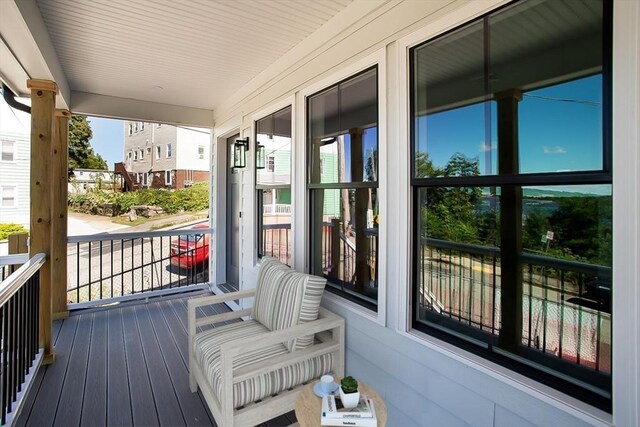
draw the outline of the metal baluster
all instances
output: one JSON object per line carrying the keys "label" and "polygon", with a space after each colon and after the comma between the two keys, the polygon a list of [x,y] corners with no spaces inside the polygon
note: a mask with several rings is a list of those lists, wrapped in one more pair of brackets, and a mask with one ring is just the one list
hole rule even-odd
{"label": "metal baluster", "polygon": [[532,297],[533,289],[533,271],[534,267],[533,264],[528,264],[529,270],[529,298],[528,296],[529,304],[529,317],[528,326],[529,330],[528,337],[528,347],[531,347],[532,343],[532,333],[533,333],[532,329],[533,307],[533,301]]}
{"label": "metal baluster", "polygon": [[560,273],[561,298],[560,305],[560,320],[559,343],[559,357],[562,358],[563,356],[563,343],[564,321],[564,313],[565,305],[564,307],[565,297],[564,270],[561,270]]}
{"label": "metal baluster", "polygon": [[125,282],[124,275],[124,252],[125,248],[124,245],[124,241],[125,240],[121,239],[120,249],[121,259],[120,282],[121,280],[121,289],[120,296],[124,295],[124,286]]}
{"label": "metal baluster", "polygon": [[130,239],[131,245],[131,294],[135,294],[135,252],[134,254],[135,239]]}
{"label": "metal baluster", "polygon": [[91,248],[91,241],[89,241],[88,244],[88,301],[92,301],[92,289],[91,270],[92,251]]}
{"label": "metal baluster", "polygon": [[76,277],[77,275],[76,282],[76,303],[80,302],[80,242],[76,243]]}
{"label": "metal baluster", "polygon": [[110,293],[112,299],[114,296],[113,288],[114,284],[114,255],[113,257],[114,249],[114,243],[113,239],[110,242]]}
{"label": "metal baluster", "polygon": [[99,271],[100,269],[99,289],[99,293],[101,301],[103,298],[103,243],[104,242],[100,241],[100,248],[99,252],[100,264]]}
{"label": "metal baluster", "polygon": [[9,322],[9,317],[8,303],[7,303],[1,307],[2,313],[2,338],[3,346],[1,354],[2,360],[0,380],[2,381],[0,393],[1,415],[1,421],[2,425],[6,424],[6,415],[8,410],[9,394],[9,382],[8,361],[9,357],[8,340],[9,330],[8,326]]}
{"label": "metal baluster", "polygon": [[542,351],[546,353],[547,348],[546,344],[547,334],[547,311],[548,289],[549,287],[547,270],[545,269],[543,270],[544,274],[543,278],[544,280],[544,297],[542,301],[543,307],[543,340]]}
{"label": "metal baluster", "polygon": [[[578,310],[578,334],[576,354],[576,360],[577,364],[581,365],[581,357],[580,353],[581,349],[582,329],[582,317],[583,311],[580,307]],[[580,299],[583,294],[583,290],[584,274],[580,274],[578,284],[579,282],[579,292],[578,292]]]}

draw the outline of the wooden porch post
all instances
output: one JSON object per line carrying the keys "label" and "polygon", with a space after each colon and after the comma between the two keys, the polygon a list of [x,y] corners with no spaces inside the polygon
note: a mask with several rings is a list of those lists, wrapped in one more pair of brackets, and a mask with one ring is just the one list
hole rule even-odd
{"label": "wooden porch post", "polygon": [[52,208],[51,229],[51,270],[52,304],[53,320],[68,318],[67,299],[67,217],[68,179],[68,125],[71,115],[69,110],[55,110],[54,134],[51,153],[52,159],[52,179],[51,204]]}
{"label": "wooden porch post", "polygon": [[51,364],[54,359],[52,340],[51,270],[51,190],[52,186],[51,165],[53,126],[53,121],[55,106],[55,99],[58,89],[56,83],[51,81],[29,79],[26,86],[31,90],[32,111],[31,116],[31,145],[30,196],[31,200],[30,213],[30,256],[40,253],[45,253],[47,258],[40,270],[40,308],[39,312],[40,328],[39,344],[44,350],[43,364]]}

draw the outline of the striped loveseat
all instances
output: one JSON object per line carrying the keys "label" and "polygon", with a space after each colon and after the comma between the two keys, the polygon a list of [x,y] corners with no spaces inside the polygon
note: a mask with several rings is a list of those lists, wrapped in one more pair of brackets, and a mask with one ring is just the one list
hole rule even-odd
{"label": "striped loveseat", "polygon": [[[190,387],[193,392],[200,388],[219,426],[252,426],[292,410],[301,387],[329,372],[342,376],[344,368],[344,320],[319,306],[326,280],[319,277],[296,272],[273,258],[262,258],[256,288],[217,296],[196,298],[189,301],[189,355]],[[254,307],[234,312],[201,317],[205,306],[245,298],[254,298]],[[211,327],[220,322],[226,322],[223,326]]]}

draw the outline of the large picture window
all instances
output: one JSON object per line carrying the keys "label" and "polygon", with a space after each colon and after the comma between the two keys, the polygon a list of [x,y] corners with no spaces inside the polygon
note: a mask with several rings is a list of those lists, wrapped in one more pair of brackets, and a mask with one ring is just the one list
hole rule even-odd
{"label": "large picture window", "polygon": [[261,157],[266,160],[266,164],[256,165],[257,225],[258,249],[258,256],[270,256],[278,259],[287,265],[291,265],[291,221],[292,217],[291,184],[292,113],[292,108],[289,106],[256,122],[256,142],[260,148]]}
{"label": "large picture window", "polygon": [[374,67],[311,96],[307,98],[308,183],[311,205],[311,272],[328,278],[327,289],[377,311],[378,219],[378,114],[377,67]]}
{"label": "large picture window", "polygon": [[611,327],[612,205],[610,104],[611,4],[600,0],[578,2],[546,0],[517,2],[411,49],[411,110],[413,226],[413,327],[477,353],[606,410],[611,410]]}

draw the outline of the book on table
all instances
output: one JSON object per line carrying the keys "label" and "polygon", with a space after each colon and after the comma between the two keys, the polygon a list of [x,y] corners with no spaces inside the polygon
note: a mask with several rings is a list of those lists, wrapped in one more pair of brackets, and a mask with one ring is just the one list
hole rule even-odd
{"label": "book on table", "polygon": [[330,395],[322,398],[322,404],[321,425],[326,426],[342,426],[365,427],[377,427],[377,420],[373,400],[365,396],[361,396],[357,406],[354,408],[344,408],[341,403],[339,398],[335,396]]}

